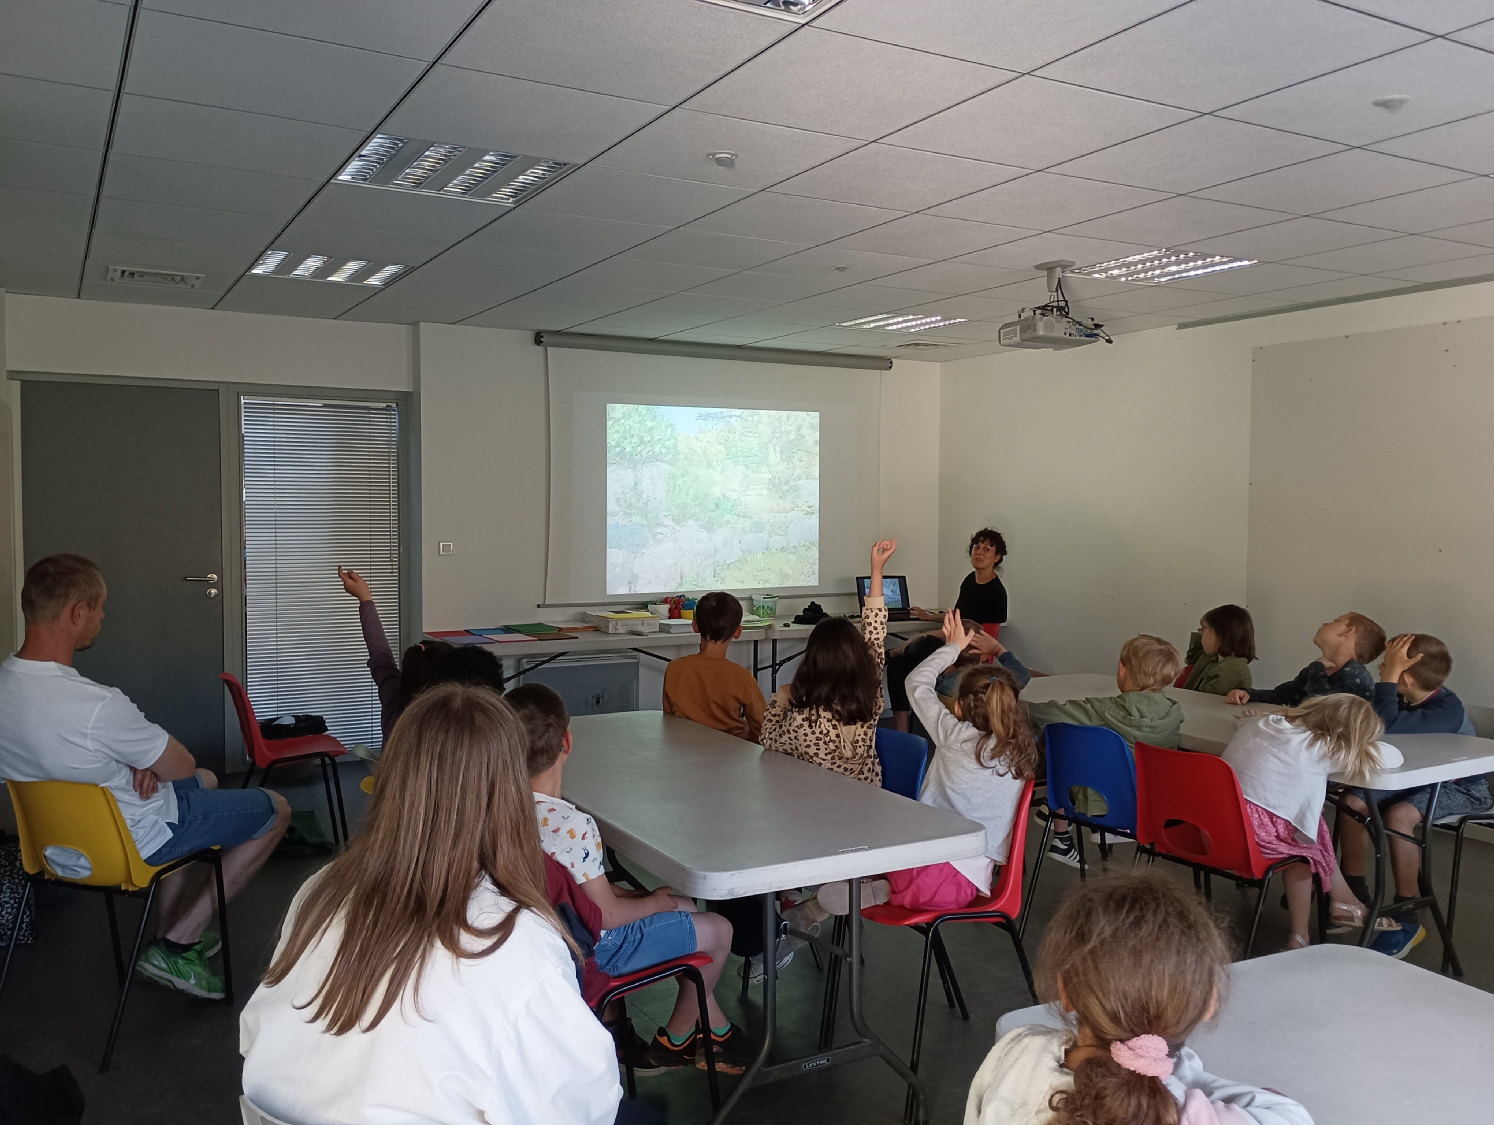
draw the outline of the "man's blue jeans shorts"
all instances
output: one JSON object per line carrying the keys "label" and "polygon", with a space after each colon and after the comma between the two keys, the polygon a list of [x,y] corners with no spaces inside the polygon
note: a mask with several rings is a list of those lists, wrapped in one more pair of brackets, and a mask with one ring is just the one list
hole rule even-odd
{"label": "man's blue jeans shorts", "polygon": [[171,825],[172,838],[144,860],[152,866],[160,866],[195,852],[215,845],[227,850],[252,839],[260,838],[273,827],[277,811],[268,792],[262,789],[204,789],[195,775],[189,778],[170,782],[176,792],[178,811],[177,822]]}

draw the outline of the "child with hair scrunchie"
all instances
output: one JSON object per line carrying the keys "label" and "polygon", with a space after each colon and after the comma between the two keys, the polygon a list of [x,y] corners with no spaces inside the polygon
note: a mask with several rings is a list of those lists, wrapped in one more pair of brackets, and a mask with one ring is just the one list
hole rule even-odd
{"label": "child with hair scrunchie", "polygon": [[967,1099],[964,1125],[1125,1125],[1143,1120],[1151,1125],[1313,1125],[1304,1107],[1281,1094],[1215,1077],[1205,1071],[1197,1055],[1183,1043],[1195,1029],[1216,1014],[1223,1001],[1230,957],[1226,942],[1205,906],[1189,891],[1156,875],[1145,874],[1087,881],[1067,896],[1044,936],[1037,967],[1039,994],[1066,1013],[1074,1030],[1031,1025],[1016,1028],[998,1040],[976,1074]]}

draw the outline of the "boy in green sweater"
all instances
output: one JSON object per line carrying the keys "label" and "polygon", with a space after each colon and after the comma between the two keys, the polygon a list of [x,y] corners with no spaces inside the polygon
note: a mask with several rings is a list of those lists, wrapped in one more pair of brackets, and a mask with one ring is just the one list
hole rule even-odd
{"label": "boy in green sweater", "polygon": [[[1160,637],[1142,634],[1129,640],[1122,648],[1115,678],[1120,695],[1026,704],[1030,720],[1039,731],[1051,722],[1108,727],[1120,734],[1133,754],[1136,741],[1171,749],[1178,748],[1183,713],[1181,706],[1162,691],[1173,683],[1184,665],[1176,648]],[[1065,821],[1055,817],[1049,856],[1072,866],[1078,866],[1078,853]]]}

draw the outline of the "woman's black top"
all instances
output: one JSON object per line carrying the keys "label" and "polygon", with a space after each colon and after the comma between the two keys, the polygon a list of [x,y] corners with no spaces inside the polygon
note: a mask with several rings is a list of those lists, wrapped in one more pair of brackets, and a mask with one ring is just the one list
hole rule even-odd
{"label": "woman's black top", "polygon": [[1007,593],[998,575],[986,584],[978,583],[974,571],[963,580],[955,608],[960,612],[963,620],[981,624],[991,624],[1004,623],[1007,618]]}

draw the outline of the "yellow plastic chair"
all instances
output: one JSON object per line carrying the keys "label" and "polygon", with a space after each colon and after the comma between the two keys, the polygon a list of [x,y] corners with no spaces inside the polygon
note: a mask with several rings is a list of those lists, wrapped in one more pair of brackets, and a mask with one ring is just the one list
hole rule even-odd
{"label": "yellow plastic chair", "polygon": [[[0,994],[6,981],[21,924],[33,884],[48,883],[101,892],[105,895],[116,971],[120,992],[100,1070],[107,1072],[119,1031],[132,977],[121,957],[114,896],[144,898],[145,902],[129,964],[130,969],[139,960],[156,891],[162,879],[193,862],[205,862],[213,866],[217,892],[226,1003],[233,1006],[233,994],[227,913],[220,852],[217,848],[206,848],[161,866],[148,865],[140,855],[114,796],[107,788],[83,783],[59,781],[6,782],[15,811],[24,869],[27,879],[0,973]],[[82,853],[91,865],[91,874],[79,877],[62,876],[47,863],[45,849],[58,846]]]}

